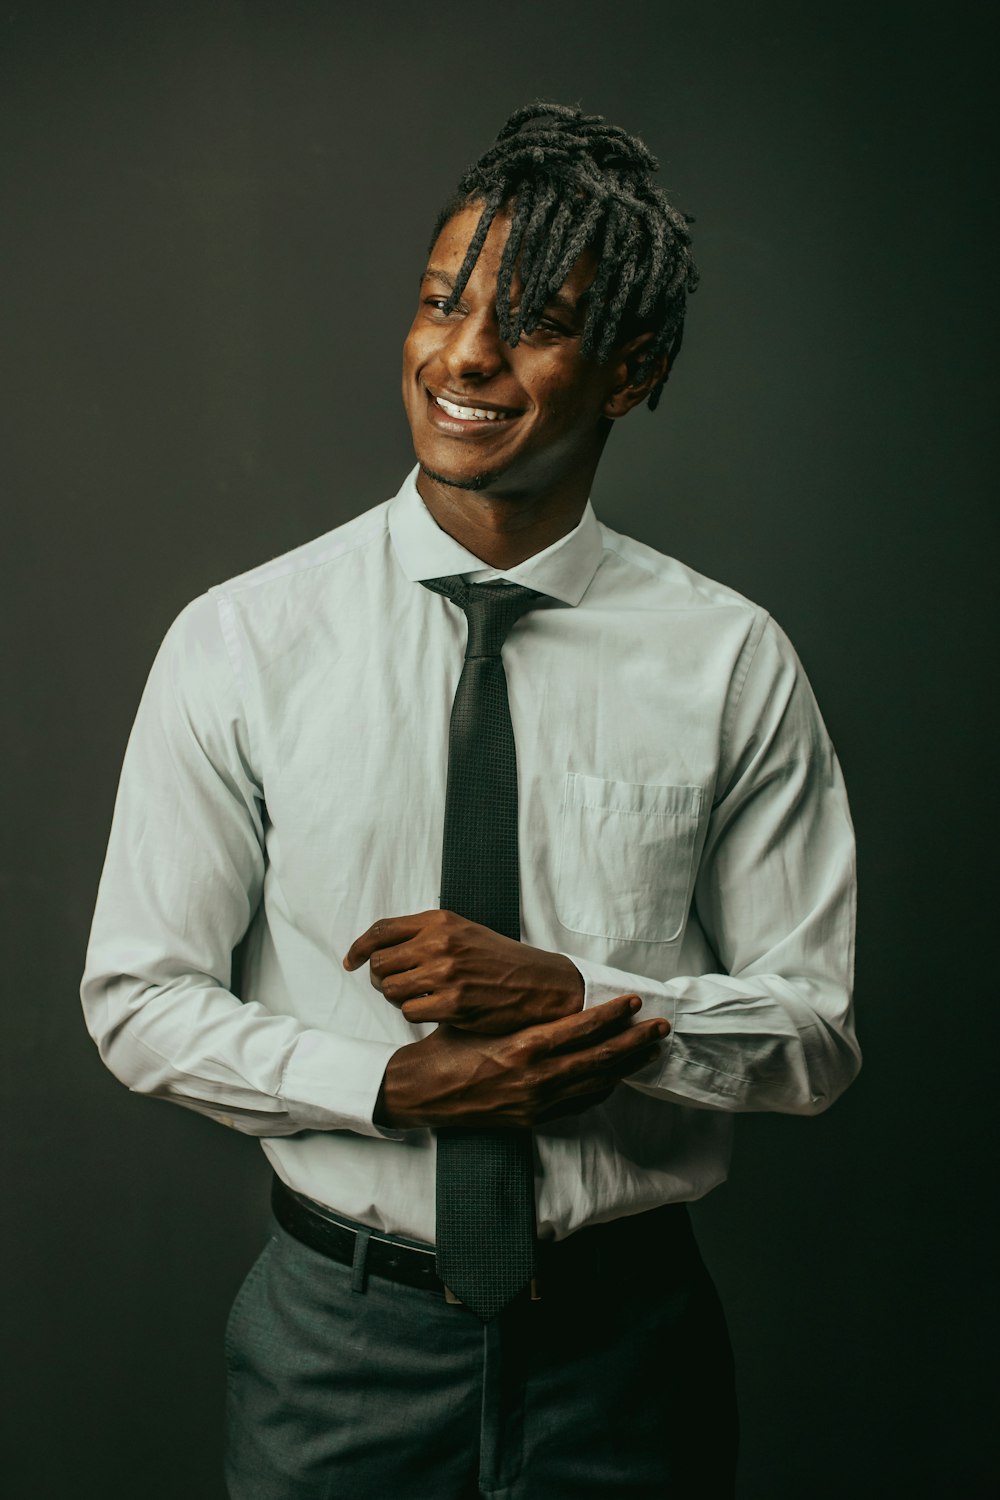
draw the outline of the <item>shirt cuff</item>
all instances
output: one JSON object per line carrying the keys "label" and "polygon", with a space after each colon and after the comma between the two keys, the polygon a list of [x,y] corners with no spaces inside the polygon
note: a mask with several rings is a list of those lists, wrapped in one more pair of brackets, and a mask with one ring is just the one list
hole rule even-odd
{"label": "shirt cuff", "polygon": [[642,1002],[642,1008],[636,1013],[635,1020],[666,1019],[672,1028],[667,1037],[661,1041],[659,1067],[665,1061],[673,1042],[677,1005],[677,999],[665,983],[583,959],[573,954],[563,953],[580,973],[584,983],[584,997],[583,1010],[590,1009],[620,995],[637,994]]}
{"label": "shirt cuff", "polygon": [[399,1044],[338,1036],[316,1030],[308,1030],[298,1040],[284,1071],[281,1088],[282,1100],[289,1115],[301,1122],[299,1129],[347,1129],[359,1134],[394,1140],[405,1139],[404,1132],[375,1124],[372,1117],[389,1059],[399,1048]]}

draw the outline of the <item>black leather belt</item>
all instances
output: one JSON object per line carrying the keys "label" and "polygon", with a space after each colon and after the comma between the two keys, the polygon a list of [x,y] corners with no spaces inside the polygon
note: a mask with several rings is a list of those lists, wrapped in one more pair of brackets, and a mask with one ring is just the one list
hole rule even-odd
{"label": "black leather belt", "polygon": [[[274,1215],[283,1228],[296,1239],[341,1264],[353,1265],[358,1237],[355,1230],[325,1215],[319,1205],[308,1203],[294,1193],[275,1175],[273,1179],[271,1201]],[[446,1288],[435,1272],[435,1252],[431,1249],[423,1251],[380,1238],[373,1230],[368,1242],[365,1264],[367,1274],[379,1276],[415,1287],[432,1290],[444,1296]]]}
{"label": "black leather belt", "polygon": [[[542,1242],[539,1246],[541,1282],[548,1290],[561,1285],[601,1285],[607,1275],[612,1281],[636,1274],[636,1268],[652,1262],[661,1274],[698,1254],[685,1204],[676,1203],[581,1230],[558,1243]],[[271,1201],[276,1220],[291,1236],[338,1263],[354,1266],[359,1232],[324,1210],[322,1206],[293,1192],[274,1174]],[[423,1250],[380,1237],[377,1231],[370,1231],[365,1256],[365,1274],[379,1276],[418,1288],[431,1290],[451,1301],[455,1300],[435,1272],[435,1249]],[[537,1287],[528,1292],[534,1301]]]}

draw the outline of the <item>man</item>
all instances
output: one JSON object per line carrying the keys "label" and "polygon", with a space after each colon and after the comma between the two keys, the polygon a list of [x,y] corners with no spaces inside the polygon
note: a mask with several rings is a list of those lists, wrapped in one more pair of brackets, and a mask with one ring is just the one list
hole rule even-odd
{"label": "man", "polygon": [[[194,601],[172,626],[153,667],[128,747],[82,990],[89,1025],[107,1063],[131,1088],[176,1101],[260,1138],[275,1175],[275,1228],[230,1313],[227,1475],[233,1500],[369,1497],[731,1495],[736,1429],[728,1335],[683,1207],[726,1177],[733,1114],[755,1109],[812,1115],[835,1100],[859,1067],[850,1014],[854,841],[839,769],[804,675],[784,635],[756,605],[597,521],[587,496],[610,429],[638,404],[654,407],[680,347],[686,294],[697,283],[686,222],[651,180],[657,164],[640,141],[577,110],[548,104],[515,113],[439,215],[404,355],[403,396],[419,464],[393,500]],[[232,992],[232,952],[243,941],[241,999]]]}

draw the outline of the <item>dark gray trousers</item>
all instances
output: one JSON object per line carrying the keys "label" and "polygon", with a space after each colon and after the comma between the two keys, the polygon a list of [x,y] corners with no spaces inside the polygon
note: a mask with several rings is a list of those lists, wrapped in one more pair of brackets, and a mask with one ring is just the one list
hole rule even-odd
{"label": "dark gray trousers", "polygon": [[724,1317],[683,1211],[672,1208],[590,1229],[562,1243],[543,1280],[541,1302],[517,1301],[485,1328],[475,1315],[436,1294],[354,1271],[299,1243],[277,1225],[236,1296],[225,1333],[228,1374],[226,1472],[231,1500],[604,1500],[613,1499],[732,1500],[737,1432],[732,1359]]}

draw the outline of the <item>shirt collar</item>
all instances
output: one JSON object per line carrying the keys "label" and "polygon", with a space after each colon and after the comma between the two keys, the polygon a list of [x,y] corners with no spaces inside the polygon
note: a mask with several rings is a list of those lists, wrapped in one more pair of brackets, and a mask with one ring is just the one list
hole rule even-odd
{"label": "shirt collar", "polygon": [[416,487],[417,465],[409,474],[388,508],[388,526],[395,554],[406,576],[413,581],[456,574],[480,583],[487,578],[504,578],[576,606],[588,588],[604,553],[599,524],[589,499],[577,527],[549,546],[507,570],[498,570],[483,562],[442,529],[432,517]]}

